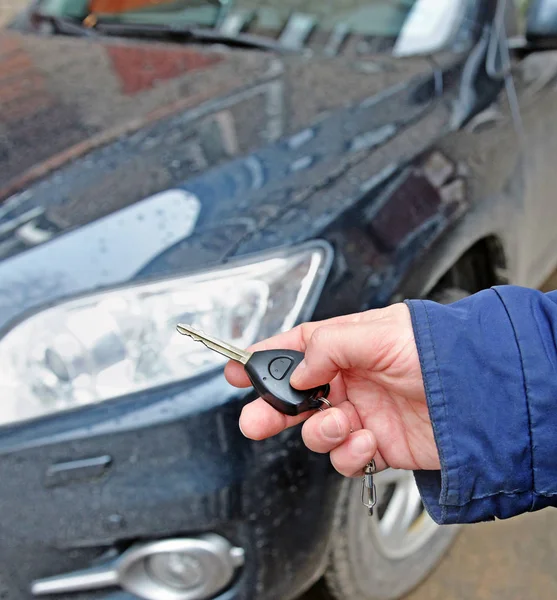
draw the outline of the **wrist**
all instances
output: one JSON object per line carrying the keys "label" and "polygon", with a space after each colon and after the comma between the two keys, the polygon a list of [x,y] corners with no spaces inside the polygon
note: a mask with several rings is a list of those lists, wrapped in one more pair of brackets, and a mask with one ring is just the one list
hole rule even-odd
{"label": "wrist", "polygon": [[530,489],[531,457],[528,439],[528,415],[523,393],[517,388],[524,385],[520,355],[512,326],[503,304],[495,291],[486,290],[450,305],[443,305],[428,301],[408,301],[416,340],[434,438],[439,454],[440,467],[439,472],[415,474],[426,507],[439,523],[473,522],[511,515],[504,497],[524,493],[524,506],[519,501],[513,509],[522,512],[526,506]]}

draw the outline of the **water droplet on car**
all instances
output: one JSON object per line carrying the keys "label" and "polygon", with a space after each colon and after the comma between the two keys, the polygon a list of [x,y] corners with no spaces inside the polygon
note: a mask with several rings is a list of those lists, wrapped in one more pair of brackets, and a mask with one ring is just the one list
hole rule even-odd
{"label": "water droplet on car", "polygon": [[105,524],[106,529],[110,531],[116,531],[121,529],[125,527],[125,520],[123,516],[118,514],[112,514],[106,519]]}

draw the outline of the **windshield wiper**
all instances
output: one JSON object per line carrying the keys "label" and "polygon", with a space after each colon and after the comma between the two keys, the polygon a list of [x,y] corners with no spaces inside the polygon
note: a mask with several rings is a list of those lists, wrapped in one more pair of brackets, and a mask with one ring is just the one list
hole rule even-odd
{"label": "windshield wiper", "polygon": [[279,53],[285,53],[296,52],[292,48],[288,48],[275,40],[261,36],[241,33],[231,35],[210,27],[180,26],[157,24],[129,23],[96,19],[90,27],[74,19],[62,18],[52,19],[48,17],[42,17],[51,21],[59,32],[74,35],[101,35],[148,38],[164,38],[178,41],[188,41],[202,43],[213,43],[236,47],[253,48]]}

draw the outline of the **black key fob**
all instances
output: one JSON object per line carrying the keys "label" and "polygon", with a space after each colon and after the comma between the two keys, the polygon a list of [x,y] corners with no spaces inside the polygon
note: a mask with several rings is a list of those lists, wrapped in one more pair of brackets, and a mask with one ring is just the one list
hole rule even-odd
{"label": "black key fob", "polygon": [[290,385],[290,377],[296,368],[304,358],[304,353],[291,350],[269,350],[254,353],[244,367],[253,386],[260,396],[269,404],[282,413],[290,416],[294,416],[320,408],[322,404],[321,399],[326,399],[330,391],[329,384],[312,389],[301,391],[294,388]]}

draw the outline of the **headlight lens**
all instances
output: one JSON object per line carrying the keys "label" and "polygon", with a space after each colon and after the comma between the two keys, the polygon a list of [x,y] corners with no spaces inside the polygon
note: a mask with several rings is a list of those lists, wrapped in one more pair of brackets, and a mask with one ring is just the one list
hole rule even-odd
{"label": "headlight lens", "polygon": [[178,322],[187,322],[237,346],[244,348],[255,342],[290,328],[300,319],[309,318],[330,267],[331,250],[327,245],[318,243],[290,251],[278,252],[198,274],[100,293],[76,299],[39,312],[13,328],[0,343],[0,388],[2,400],[0,423],[10,423],[103,401],[141,390],[186,379],[223,365],[227,360],[202,345],[178,334],[175,327]]}

